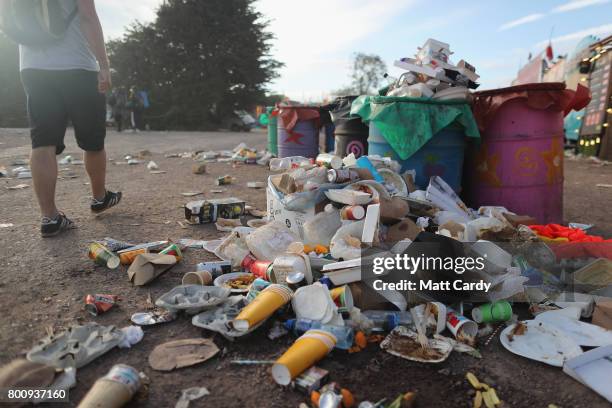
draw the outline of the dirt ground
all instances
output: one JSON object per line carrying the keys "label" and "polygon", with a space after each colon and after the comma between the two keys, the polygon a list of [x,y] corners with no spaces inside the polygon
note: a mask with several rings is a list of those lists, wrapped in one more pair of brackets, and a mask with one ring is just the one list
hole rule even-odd
{"label": "dirt ground", "polygon": [[[136,288],[129,283],[125,269],[109,270],[94,265],[87,257],[87,242],[107,236],[134,242],[144,242],[168,238],[214,239],[223,235],[210,226],[190,226],[184,229],[177,222],[183,219],[182,205],[189,200],[179,193],[190,191],[204,191],[204,198],[236,196],[261,209],[265,209],[265,191],[246,189],[247,181],[265,181],[268,171],[261,166],[240,166],[218,163],[208,165],[208,174],[197,176],[191,173],[192,160],[164,157],[164,153],[231,148],[241,141],[255,147],[265,146],[265,133],[160,133],[118,134],[111,132],[108,138],[109,156],[117,160],[147,148],[165,174],[151,175],[143,165],[130,166],[110,163],[108,167],[108,187],[124,191],[124,200],[119,208],[98,217],[90,216],[87,178],[83,166],[63,166],[62,176],[73,174],[78,177],[58,180],[58,206],[78,223],[78,229],[55,239],[42,240],[39,234],[39,216],[32,189],[9,191],[6,187],[24,182],[31,185],[31,180],[0,179],[0,223],[13,223],[13,227],[0,229],[0,301],[3,317],[0,321],[0,365],[25,354],[45,333],[45,326],[52,326],[56,331],[74,324],[95,321],[104,325],[128,326],[131,314],[143,310],[149,292],[154,299],[179,284],[183,273],[195,269],[195,263],[215,258],[202,250],[188,250],[182,263],[146,287]],[[184,316],[169,324],[145,328],[145,338],[131,349],[115,349],[78,371],[78,384],[70,393],[70,406],[75,406],[95,381],[117,363],[129,364],[145,372],[150,379],[149,391],[141,392],[130,407],[173,407],[183,388],[206,386],[212,394],[192,403],[191,407],[296,407],[308,398],[298,392],[277,386],[264,366],[237,367],[230,364],[233,359],[273,360],[293,342],[290,336],[272,342],[267,337],[267,327],[263,327],[249,337],[231,343],[217,335],[192,326],[188,317]],[[472,390],[463,377],[468,369],[494,387],[507,407],[545,407],[553,403],[560,407],[608,407],[606,401],[556,368],[522,358],[505,351],[496,336],[487,346],[481,346],[482,360],[455,352],[440,365],[427,365],[405,361],[387,354],[371,344],[364,352],[349,355],[335,351],[319,365],[331,372],[331,378],[352,391],[357,399],[375,401],[409,391],[418,391],[418,407],[471,407]],[[566,160],[565,220],[595,224],[594,233],[612,237],[612,219],[610,212],[612,189],[595,187],[599,183],[612,183],[612,166],[600,166],[591,162]],[[152,371],[147,362],[148,355],[156,345],[167,341],[195,337],[213,338],[223,353],[204,364],[167,373]],[[9,167],[14,160],[27,158],[29,149],[28,132],[23,130],[0,130],[0,164]],[[95,319],[83,310],[83,297],[89,293],[111,293],[123,297],[119,306]],[[216,177],[231,173],[238,180],[222,194],[211,194]],[[66,154],[79,155],[71,134]]]}

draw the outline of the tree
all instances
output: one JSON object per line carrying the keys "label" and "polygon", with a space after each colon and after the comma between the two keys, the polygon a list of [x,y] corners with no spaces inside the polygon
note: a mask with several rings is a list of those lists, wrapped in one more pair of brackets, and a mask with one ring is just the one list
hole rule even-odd
{"label": "tree", "polygon": [[26,107],[25,96],[21,85],[19,71],[19,54],[17,45],[15,44],[0,32],[0,71],[0,127],[22,127],[27,126]]}
{"label": "tree", "polygon": [[147,25],[137,24],[132,26],[123,39],[109,43],[111,64],[115,72],[115,83],[127,87],[135,86],[149,91],[152,103],[151,123],[154,128],[170,128],[199,129],[212,127],[237,109],[248,109],[265,99],[266,84],[277,76],[277,70],[283,65],[270,57],[270,40],[274,37],[265,30],[267,23],[252,5],[255,0],[168,0],[158,9],[156,21]]}
{"label": "tree", "polygon": [[375,93],[382,84],[383,77],[387,70],[386,65],[380,56],[372,54],[356,53],[353,60],[352,67],[352,71],[350,76],[352,80],[351,85],[340,89],[334,92],[337,96],[358,95],[362,95]]}

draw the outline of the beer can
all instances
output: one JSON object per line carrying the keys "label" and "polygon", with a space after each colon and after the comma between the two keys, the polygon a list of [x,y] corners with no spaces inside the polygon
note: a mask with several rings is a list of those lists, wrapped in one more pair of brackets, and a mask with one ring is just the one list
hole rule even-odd
{"label": "beer can", "polygon": [[328,182],[341,184],[343,183],[357,181],[359,178],[359,174],[355,172],[348,169],[343,169],[335,170],[337,169],[328,170],[327,175]]}
{"label": "beer can", "polygon": [[88,294],[85,299],[85,308],[91,315],[96,316],[100,314],[104,313],[114,306],[119,299],[119,297],[115,295],[99,294]]}
{"label": "beer can", "polygon": [[341,158],[335,155],[327,153],[323,153],[318,155],[314,163],[319,166],[325,167],[329,169],[340,169],[343,163]]}
{"label": "beer can", "polygon": [[92,243],[89,247],[88,255],[90,259],[94,260],[95,263],[99,265],[108,267],[110,269],[114,269],[118,267],[120,263],[119,257],[117,256],[107,248],[105,246],[98,243]]}
{"label": "beer can", "polygon": [[268,261],[256,261],[251,264],[249,269],[251,273],[257,277],[265,280],[269,280],[269,275],[271,271],[270,270],[272,266],[272,262]]}

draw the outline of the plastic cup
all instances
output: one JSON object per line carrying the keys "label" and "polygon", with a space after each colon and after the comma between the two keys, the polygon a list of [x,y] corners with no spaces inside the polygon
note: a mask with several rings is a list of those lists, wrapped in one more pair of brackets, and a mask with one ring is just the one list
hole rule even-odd
{"label": "plastic cup", "polygon": [[184,275],[182,279],[182,285],[200,285],[205,286],[210,285],[213,281],[212,275],[209,271],[203,270],[204,271],[189,272]]}
{"label": "plastic cup", "polygon": [[335,288],[330,291],[331,296],[337,306],[340,313],[349,312],[354,308],[354,302],[351,290],[347,285]]}
{"label": "plastic cup", "polygon": [[472,316],[475,322],[480,323],[502,322],[510,320],[512,316],[512,307],[508,301],[500,301],[482,305],[472,310]]}
{"label": "plastic cup", "polygon": [[309,331],[301,337],[297,339],[294,343],[275,363],[272,368],[272,375],[275,381],[281,385],[289,385],[291,380],[295,378],[322,359],[333,349],[336,342],[326,335]]}
{"label": "plastic cup", "polygon": [[270,285],[256,296],[253,301],[243,308],[236,318],[232,322],[234,329],[245,332],[254,326],[268,318],[276,311],[286,304],[291,300],[292,292],[289,288],[281,285]]}

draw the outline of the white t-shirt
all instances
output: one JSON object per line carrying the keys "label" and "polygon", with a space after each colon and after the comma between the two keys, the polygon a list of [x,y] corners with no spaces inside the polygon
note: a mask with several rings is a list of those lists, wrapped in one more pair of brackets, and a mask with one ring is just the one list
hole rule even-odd
{"label": "white t-shirt", "polygon": [[[68,70],[79,69],[91,71],[99,71],[99,66],[95,57],[91,51],[87,41],[80,28],[80,19],[78,13],[69,26],[64,37],[60,42],[50,45],[42,47],[36,47],[20,45],[20,70],[29,69],[56,70]],[[77,0],[58,0],[63,9],[66,19],[74,11],[77,6]]]}

